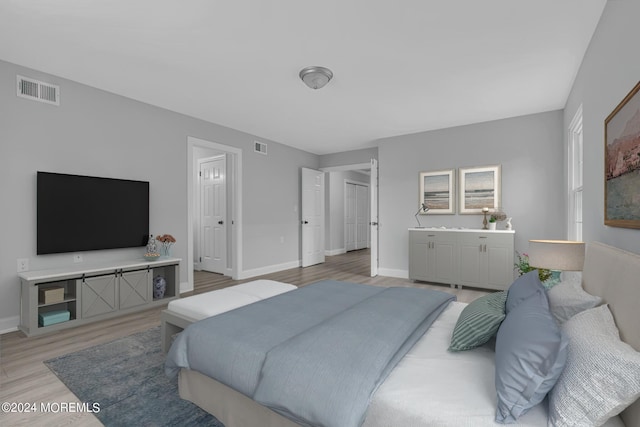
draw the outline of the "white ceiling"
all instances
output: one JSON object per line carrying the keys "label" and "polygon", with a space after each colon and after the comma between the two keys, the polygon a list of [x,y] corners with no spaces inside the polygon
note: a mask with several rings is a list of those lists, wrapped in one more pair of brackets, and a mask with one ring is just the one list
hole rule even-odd
{"label": "white ceiling", "polygon": [[[134,99],[319,154],[339,152],[373,146],[376,139],[563,108],[583,56],[607,0],[358,0],[271,0],[0,0],[0,59],[49,73]],[[335,77],[323,90],[308,89],[298,77],[299,70],[312,64],[331,68]],[[64,104],[64,86],[60,98]]]}

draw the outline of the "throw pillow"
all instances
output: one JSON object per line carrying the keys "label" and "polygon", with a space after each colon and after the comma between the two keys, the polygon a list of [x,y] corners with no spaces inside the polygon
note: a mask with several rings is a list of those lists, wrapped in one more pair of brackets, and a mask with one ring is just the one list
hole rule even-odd
{"label": "throw pillow", "polygon": [[560,325],[578,313],[588,309],[593,308],[601,304],[602,298],[590,294],[583,290],[580,277],[576,277],[570,280],[564,280],[552,288],[548,290],[548,295],[551,313]]}
{"label": "throw pillow", "polygon": [[519,304],[526,299],[536,293],[545,292],[545,288],[540,281],[537,270],[534,270],[522,275],[514,281],[508,290],[507,298],[505,308],[507,314]]}
{"label": "throw pillow", "polygon": [[549,311],[546,293],[543,291],[534,293],[522,301],[508,313],[497,333],[495,354],[496,374],[495,383],[497,394],[497,410],[495,420],[499,423],[512,423],[542,401],[555,384],[563,369],[567,358],[567,342]]}
{"label": "throw pillow", "polygon": [[632,347],[620,340],[619,333],[607,304],[577,314],[566,322],[562,328],[569,338],[569,354],[565,369],[550,395],[549,404],[550,420],[555,427],[564,427],[580,425],[603,425],[609,418],[618,414],[640,397],[640,352],[635,351]]}
{"label": "throw pillow", "polygon": [[455,325],[449,350],[452,351],[462,351],[472,349],[488,342],[496,333],[501,323],[505,317],[505,311],[506,291],[501,291],[486,295],[476,299],[465,307],[461,313]]}

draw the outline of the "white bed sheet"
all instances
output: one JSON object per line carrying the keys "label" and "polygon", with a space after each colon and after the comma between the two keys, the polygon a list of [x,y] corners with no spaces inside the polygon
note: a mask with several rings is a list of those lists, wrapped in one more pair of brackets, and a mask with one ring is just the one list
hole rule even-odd
{"label": "white bed sheet", "polygon": [[[494,351],[490,344],[471,350],[460,352],[451,352],[447,350],[458,317],[467,304],[453,301],[444,311],[425,334],[398,364],[374,395],[362,427],[387,427],[392,426],[415,427],[488,427],[505,426],[494,421],[496,404]],[[533,408],[511,426],[534,427],[547,427],[547,400]],[[624,427],[622,420],[617,416],[610,419],[603,427]]]}
{"label": "white bed sheet", "polygon": [[[448,352],[448,348],[454,327],[460,313],[467,304],[453,301],[427,332],[399,363],[376,392],[370,405],[363,427],[380,427],[394,425],[406,427],[450,426],[454,427],[469,426],[477,427],[502,425],[494,422],[496,403],[494,356],[494,350],[488,345],[464,352]],[[519,420],[518,426],[547,426],[546,401],[532,409]]]}

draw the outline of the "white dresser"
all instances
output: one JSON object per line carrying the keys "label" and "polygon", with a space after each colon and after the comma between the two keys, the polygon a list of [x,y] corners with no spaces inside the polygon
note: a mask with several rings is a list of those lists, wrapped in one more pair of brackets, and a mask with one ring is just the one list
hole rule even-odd
{"label": "white dresser", "polygon": [[502,290],[507,289],[514,280],[514,230],[445,229],[437,228],[409,228],[409,279],[455,285]]}

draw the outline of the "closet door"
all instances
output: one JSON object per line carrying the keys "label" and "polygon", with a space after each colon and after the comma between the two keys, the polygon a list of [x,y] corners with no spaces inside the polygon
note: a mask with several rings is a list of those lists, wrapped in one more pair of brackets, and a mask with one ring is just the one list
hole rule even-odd
{"label": "closet door", "polygon": [[357,205],[356,214],[356,249],[368,248],[369,214],[369,205],[368,188],[361,185],[356,185],[356,201]]}
{"label": "closet door", "polygon": [[357,238],[356,240],[357,228],[356,223],[357,217],[356,213],[357,207],[357,198],[356,185],[351,183],[345,183],[345,245],[346,251],[349,251],[357,249]]}

